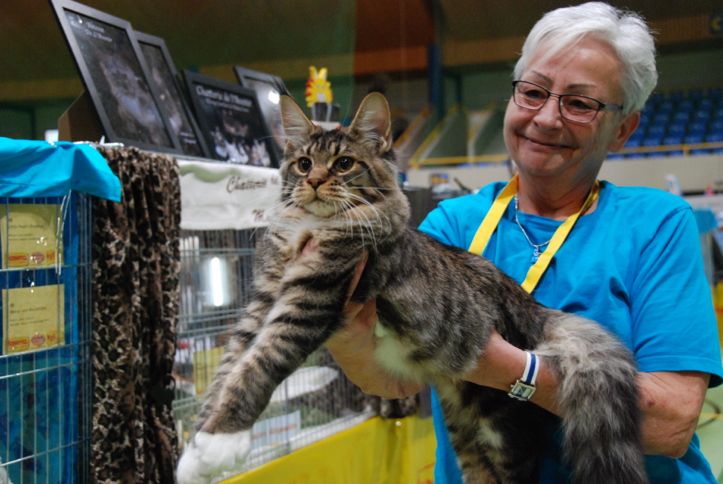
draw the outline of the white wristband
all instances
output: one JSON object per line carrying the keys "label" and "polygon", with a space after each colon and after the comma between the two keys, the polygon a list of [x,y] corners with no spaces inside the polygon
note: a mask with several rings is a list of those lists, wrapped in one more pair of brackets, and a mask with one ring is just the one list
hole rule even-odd
{"label": "white wristband", "polygon": [[537,356],[534,353],[526,351],[526,365],[522,376],[512,385],[508,395],[512,398],[523,401],[528,401],[532,396],[536,389],[535,384],[539,368],[539,364]]}

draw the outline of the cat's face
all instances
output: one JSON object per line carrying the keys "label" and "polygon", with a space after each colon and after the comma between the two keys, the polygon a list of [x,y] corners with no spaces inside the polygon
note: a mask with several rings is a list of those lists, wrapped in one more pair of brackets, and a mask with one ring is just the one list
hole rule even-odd
{"label": "cat's face", "polygon": [[[284,183],[282,198],[286,205],[302,209],[320,218],[336,218],[359,221],[376,219],[388,209],[390,202],[406,203],[406,199],[400,202],[391,140],[389,107],[383,96],[374,93],[367,96],[362,102],[354,120],[348,128],[326,131],[312,124],[292,99],[287,97],[282,98],[282,116],[287,143],[281,173]],[[406,207],[396,207],[402,210]]]}

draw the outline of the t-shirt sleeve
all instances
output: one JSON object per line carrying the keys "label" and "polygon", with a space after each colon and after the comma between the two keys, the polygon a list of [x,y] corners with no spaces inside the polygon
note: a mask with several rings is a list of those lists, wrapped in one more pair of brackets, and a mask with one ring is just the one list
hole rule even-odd
{"label": "t-shirt sleeve", "polygon": [[457,205],[453,200],[448,200],[442,202],[426,216],[419,226],[420,231],[432,237],[441,243],[466,249],[460,230],[458,222],[458,213],[449,205]]}
{"label": "t-shirt sleeve", "polygon": [[700,371],[712,374],[711,387],[720,384],[723,374],[716,319],[712,301],[711,289],[704,273],[700,240],[694,215],[689,207],[679,207],[661,220],[653,237],[642,247],[632,286],[631,303],[633,349],[641,371]]}

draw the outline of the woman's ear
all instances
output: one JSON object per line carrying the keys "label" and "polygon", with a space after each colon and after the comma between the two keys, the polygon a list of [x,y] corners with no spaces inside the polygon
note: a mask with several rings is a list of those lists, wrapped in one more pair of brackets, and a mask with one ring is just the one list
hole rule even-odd
{"label": "woman's ear", "polygon": [[637,128],[640,122],[640,112],[638,111],[626,115],[620,124],[614,137],[609,146],[608,150],[613,152],[621,150],[631,135]]}

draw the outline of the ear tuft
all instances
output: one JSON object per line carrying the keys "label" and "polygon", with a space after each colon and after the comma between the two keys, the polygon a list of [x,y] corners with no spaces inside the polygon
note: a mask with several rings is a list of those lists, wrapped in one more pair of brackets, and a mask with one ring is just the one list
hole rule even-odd
{"label": "ear tuft", "polygon": [[363,99],[349,128],[349,132],[355,132],[363,137],[372,141],[380,152],[385,152],[392,148],[391,123],[391,117],[389,105],[385,97],[381,93],[375,92],[371,92]]}
{"label": "ear tuft", "polygon": [[289,152],[308,142],[310,135],[314,132],[316,128],[306,116],[302,110],[292,97],[283,94],[280,98],[280,106],[282,123],[284,130],[286,145],[285,151]]}

